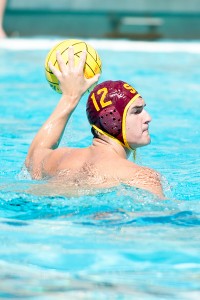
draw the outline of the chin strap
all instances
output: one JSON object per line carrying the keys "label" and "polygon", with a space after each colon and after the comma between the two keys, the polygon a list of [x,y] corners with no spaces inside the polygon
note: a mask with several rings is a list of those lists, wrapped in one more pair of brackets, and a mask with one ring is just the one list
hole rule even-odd
{"label": "chin strap", "polygon": [[133,149],[133,159],[135,162],[136,158],[136,149]]}

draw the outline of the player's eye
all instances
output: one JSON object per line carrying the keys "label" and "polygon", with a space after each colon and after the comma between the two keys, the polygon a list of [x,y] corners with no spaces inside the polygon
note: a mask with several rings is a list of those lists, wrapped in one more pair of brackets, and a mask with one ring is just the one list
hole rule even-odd
{"label": "player's eye", "polygon": [[136,114],[140,114],[142,112],[143,108],[143,107],[139,108],[135,108],[133,113]]}

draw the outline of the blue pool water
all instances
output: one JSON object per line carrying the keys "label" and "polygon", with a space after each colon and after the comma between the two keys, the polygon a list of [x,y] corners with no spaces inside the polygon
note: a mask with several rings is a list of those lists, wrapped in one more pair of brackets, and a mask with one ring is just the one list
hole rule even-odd
{"label": "blue pool water", "polygon": [[[123,41],[117,42],[93,41],[103,61],[102,81],[108,79],[128,81],[138,89],[144,98],[153,120],[150,126],[152,144],[138,151],[137,162],[155,169],[162,173],[164,190],[168,200],[163,201],[144,191],[122,186],[92,196],[69,197],[43,192],[44,183],[31,181],[23,167],[23,163],[32,138],[58,102],[59,97],[48,85],[45,79],[43,66],[45,57],[49,50],[49,41],[24,40],[11,40],[0,44],[0,226],[0,299],[121,299],[200,299],[200,221],[199,162],[200,128],[199,123],[200,67],[200,44],[196,43],[193,47],[188,48],[180,43],[174,44],[172,51],[167,43],[140,44],[132,42],[126,48]],[[91,136],[85,113],[85,96],[71,119],[61,144],[84,147],[91,143]],[[35,45],[46,45],[40,48]]]}

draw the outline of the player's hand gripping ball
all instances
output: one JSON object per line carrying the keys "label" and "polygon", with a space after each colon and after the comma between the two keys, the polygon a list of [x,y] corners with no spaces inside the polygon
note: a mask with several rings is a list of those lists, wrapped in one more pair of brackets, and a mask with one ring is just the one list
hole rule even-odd
{"label": "player's hand gripping ball", "polygon": [[69,46],[73,46],[74,50],[74,58],[75,66],[77,66],[79,62],[81,54],[83,50],[86,50],[87,54],[86,60],[84,68],[84,75],[87,79],[91,78],[95,75],[101,73],[102,67],[101,59],[100,58],[96,50],[88,44],[86,42],[79,40],[64,40],[52,48],[48,54],[47,55],[45,62],[45,74],[46,78],[50,85],[56,92],[61,93],[63,93],[62,92],[59,86],[59,82],[57,78],[53,73],[49,67],[48,64],[50,61],[58,70],[59,68],[56,57],[56,52],[60,50],[62,57],[66,64],[68,64],[68,50]]}

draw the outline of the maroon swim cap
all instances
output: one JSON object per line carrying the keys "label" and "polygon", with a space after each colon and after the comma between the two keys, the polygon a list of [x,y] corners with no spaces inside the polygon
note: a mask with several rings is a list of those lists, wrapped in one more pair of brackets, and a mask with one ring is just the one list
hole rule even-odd
{"label": "maroon swim cap", "polygon": [[127,111],[130,105],[140,96],[136,90],[131,86],[127,83],[122,81],[106,81],[99,84],[93,89],[88,98],[87,106],[86,110],[88,119],[90,123],[93,128],[101,133],[109,136],[118,140],[121,144],[129,149],[131,149],[126,139],[126,123],[125,123]]}

